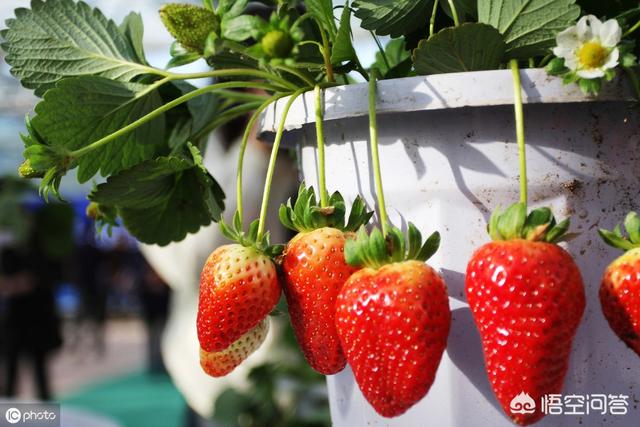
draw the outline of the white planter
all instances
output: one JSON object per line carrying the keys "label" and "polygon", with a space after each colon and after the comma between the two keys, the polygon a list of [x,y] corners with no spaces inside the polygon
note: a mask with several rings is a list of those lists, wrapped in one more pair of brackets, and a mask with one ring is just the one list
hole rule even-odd
{"label": "white planter", "polygon": [[[464,296],[464,270],[473,250],[489,240],[485,227],[490,211],[498,205],[506,206],[518,200],[518,167],[513,114],[513,92],[510,71],[493,71],[410,78],[380,82],[378,100],[381,168],[392,223],[403,226],[410,220],[426,234],[438,229],[442,234],[442,247],[429,263],[441,271],[448,285],[453,320],[447,348],[435,382],[427,396],[405,414],[395,419],[380,418],[363,398],[349,369],[328,378],[333,425],[337,427],[374,426],[437,427],[511,426],[494,397],[484,370],[481,343]],[[637,208],[640,176],[640,161],[637,113],[629,108],[634,95],[623,79],[606,86],[598,100],[584,97],[576,86],[562,86],[559,79],[548,77],[543,70],[525,70],[523,76],[530,197],[532,206],[551,205],[557,217],[572,216],[572,231],[583,233],[566,246],[580,266],[586,286],[587,306],[575,343],[563,394],[623,394],[629,396],[629,414],[625,416],[599,415],[547,416],[539,426],[637,426],[640,414],[639,359],[610,330],[600,310],[597,291],[603,269],[618,253],[602,244],[596,232],[599,227],[612,228],[629,209]],[[367,85],[355,85],[326,90],[325,126],[328,190],[340,190],[349,202],[358,194],[363,195],[371,206],[375,206],[374,187],[368,147]],[[288,119],[284,143],[298,144],[303,178],[312,185],[317,183],[313,93],[297,100]],[[267,111],[263,123],[263,137],[271,138],[284,102]]]}

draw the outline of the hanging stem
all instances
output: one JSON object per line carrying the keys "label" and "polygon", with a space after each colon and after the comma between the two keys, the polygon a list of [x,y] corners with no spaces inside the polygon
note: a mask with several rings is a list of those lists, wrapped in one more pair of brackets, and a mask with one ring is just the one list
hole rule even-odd
{"label": "hanging stem", "polygon": [[249,114],[262,105],[260,101],[246,103],[230,108],[207,124],[203,129],[191,137],[192,140],[197,141],[203,138],[221,125],[235,119]]}
{"label": "hanging stem", "polygon": [[553,54],[549,54],[542,58],[542,59],[538,65],[539,68],[541,68],[547,65],[548,63],[554,56]]}
{"label": "hanging stem", "polygon": [[264,235],[267,211],[270,194],[271,186],[274,174],[277,157],[281,140],[284,132],[284,128],[289,111],[296,98],[303,93],[307,89],[299,89],[291,95],[285,106],[276,134],[272,149],[266,177],[260,214],[257,235],[258,242],[262,237]]}
{"label": "hanging stem", "polygon": [[526,150],[524,124],[523,104],[522,97],[522,91],[519,67],[516,59],[509,61],[513,76],[514,98],[515,117],[516,127],[516,132],[518,148],[520,175],[520,202],[527,204],[528,200]]}
{"label": "hanging stem", "polygon": [[311,86],[315,85],[315,81],[309,76],[305,74],[305,73],[294,68],[283,65],[277,65],[273,67],[275,68],[295,76],[301,80],[306,84],[310,86]]}
{"label": "hanging stem", "polygon": [[454,0],[448,0],[449,5],[451,10],[454,22],[454,24],[456,27],[460,25],[456,7],[455,8]]}
{"label": "hanging stem", "polygon": [[430,18],[429,29],[429,38],[433,36],[435,31],[435,22],[437,14],[438,4],[439,6],[439,0],[434,0],[434,3],[431,16]]}
{"label": "hanging stem", "polygon": [[262,113],[271,103],[282,97],[283,96],[275,96],[268,99],[255,110],[245,128],[243,138],[241,142],[237,166],[236,187],[237,211],[242,223],[243,215],[243,170],[244,158],[248,141],[255,124]]}
{"label": "hanging stem", "polygon": [[317,85],[315,87],[315,94],[316,104],[315,104],[317,147],[318,153],[318,167],[319,171],[318,173],[319,187],[320,205],[323,209],[328,206],[328,197],[326,187],[325,162],[324,136],[323,125],[323,99],[321,87]]}
{"label": "hanging stem", "polygon": [[223,89],[238,88],[238,87],[264,89],[271,86],[267,84],[254,82],[225,82],[211,85],[197,89],[173,100],[122,128],[86,146],[67,154],[71,157],[78,158],[132,131],[159,116],[167,111],[192,99],[209,92],[213,92],[219,89]]}
{"label": "hanging stem", "polygon": [[329,41],[326,34],[321,26],[319,26],[322,42],[323,47],[322,52],[323,57],[327,75],[327,80],[330,82],[335,82],[333,67],[331,61],[330,54]]}
{"label": "hanging stem", "polygon": [[378,75],[378,70],[374,68],[370,70],[369,91],[369,117],[370,139],[370,147],[374,172],[375,181],[379,212],[379,218],[383,235],[386,236],[388,231],[388,220],[381,176],[381,170],[378,149],[378,136],[376,112],[376,87]]}
{"label": "hanging stem", "polygon": [[635,24],[626,32],[624,34],[622,37],[622,38],[626,38],[627,37],[633,33],[639,28],[640,28],[640,21]]}
{"label": "hanging stem", "polygon": [[290,90],[295,90],[299,88],[296,85],[288,81],[277,75],[263,71],[247,68],[235,68],[231,69],[225,69],[193,73],[176,73],[158,70],[165,77],[170,81],[179,80],[184,80],[221,77],[238,76],[249,76],[263,79],[270,81]]}
{"label": "hanging stem", "polygon": [[385,63],[387,70],[391,68],[385,51],[378,38],[373,31],[370,31],[370,33],[375,42],[380,53],[384,63]]}

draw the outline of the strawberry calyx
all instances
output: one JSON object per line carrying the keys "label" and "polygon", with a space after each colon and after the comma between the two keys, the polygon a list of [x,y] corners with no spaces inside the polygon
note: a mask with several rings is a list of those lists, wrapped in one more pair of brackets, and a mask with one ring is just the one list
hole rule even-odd
{"label": "strawberry calyx", "polygon": [[270,244],[270,233],[266,232],[258,239],[259,220],[254,220],[250,225],[246,233],[243,229],[240,215],[237,211],[234,215],[232,224],[227,224],[224,220],[220,220],[219,224],[222,234],[230,240],[246,247],[251,247],[270,258],[274,259],[280,255],[284,249],[284,245],[279,244],[273,245]]}
{"label": "strawberry calyx", "polygon": [[321,207],[316,199],[314,187],[306,187],[304,182],[300,185],[295,205],[290,198],[286,204],[281,204],[279,211],[279,217],[282,224],[286,227],[297,232],[307,232],[326,227],[331,227],[346,232],[355,232],[360,227],[368,223],[374,212],[368,211],[362,198],[358,195],[354,201],[347,222],[345,223],[346,207],[343,197],[339,192],[335,192],[330,196],[326,207]]}
{"label": "strawberry calyx", "polygon": [[617,224],[613,231],[609,231],[601,228],[598,232],[601,237],[608,245],[624,251],[628,251],[636,248],[640,248],[640,216],[635,212],[631,212],[627,214],[624,222],[624,226],[628,236],[623,236],[621,225]]}
{"label": "strawberry calyx", "polygon": [[526,203],[519,202],[502,211],[499,207],[493,212],[488,225],[488,232],[493,241],[497,241],[523,239],[530,241],[535,241],[553,243],[557,243],[563,240],[567,240],[570,236],[567,232],[570,225],[569,217],[558,223],[549,208],[545,207],[534,209],[528,215]]}
{"label": "strawberry calyx", "polygon": [[369,235],[364,226],[360,226],[355,239],[347,239],[345,243],[345,259],[348,264],[359,267],[367,267],[377,269],[387,264],[413,260],[425,262],[436,252],[440,244],[440,235],[437,231],[431,234],[423,244],[421,232],[410,222],[406,238],[402,231],[395,227],[390,227],[386,238],[379,228],[374,228]]}

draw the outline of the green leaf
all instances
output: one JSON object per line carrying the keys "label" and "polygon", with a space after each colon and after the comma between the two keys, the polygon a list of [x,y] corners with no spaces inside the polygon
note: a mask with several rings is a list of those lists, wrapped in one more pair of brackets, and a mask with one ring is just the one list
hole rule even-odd
{"label": "green leaf", "polygon": [[223,18],[232,18],[241,15],[245,10],[248,4],[248,0],[220,0],[218,4],[219,4],[217,11],[219,15]]}
{"label": "green leaf", "polygon": [[[79,149],[110,134],[159,107],[162,102],[156,90],[144,94],[146,85],[113,81],[100,77],[86,76],[66,79],[59,82],[57,86],[46,93],[44,98],[35,108],[36,115],[32,120],[33,125],[41,135],[46,135],[49,144],[53,147],[70,151]],[[85,183],[99,171],[105,176],[130,167],[155,155],[159,144],[163,143],[165,124],[163,115],[129,133],[79,158],[78,180]]]}
{"label": "green leaf", "polygon": [[500,66],[505,50],[505,44],[501,35],[496,29],[488,25],[475,23],[468,23],[452,28],[446,28],[427,40],[422,40],[414,52],[414,63],[417,74],[428,74],[460,72],[496,69]]}
{"label": "green leaf", "polygon": [[375,61],[371,68],[377,68],[385,78],[392,78],[406,76],[412,67],[413,65],[411,54],[406,48],[406,43],[404,39],[400,38],[401,39],[393,39],[387,43],[384,49],[386,60],[386,62],[380,51],[376,52]]}
{"label": "green leaf", "polygon": [[331,55],[331,63],[336,64],[346,61],[356,60],[357,56],[352,42],[351,23],[351,9],[348,1],[346,1],[343,10],[340,21],[340,25],[336,36]]}
{"label": "green leaf", "polygon": [[131,12],[124,19],[119,28],[121,32],[125,35],[131,45],[132,48],[136,55],[137,62],[148,66],[148,63],[145,56],[143,43],[144,31],[144,27],[142,17],[139,13]]}
{"label": "green leaf", "polygon": [[[23,86],[35,90],[35,94],[40,96],[62,78],[70,76],[87,75],[96,75],[115,80],[127,82],[138,76],[149,72],[149,68],[141,63],[132,43],[113,21],[107,20],[99,10],[90,8],[86,3],[69,0],[44,1],[32,0],[31,9],[20,8],[15,10],[16,18],[7,21],[8,28],[1,33],[5,41],[1,46],[7,54],[5,59],[11,66],[11,73],[22,81]],[[131,20],[126,26],[128,33],[133,36]]]}
{"label": "green leaf", "polygon": [[333,5],[331,0],[305,0],[304,3],[308,11],[317,21],[320,26],[328,33],[331,40],[335,39],[337,30],[333,13]]}
{"label": "green leaf", "polygon": [[193,168],[193,163],[185,159],[177,157],[161,157],[156,159],[143,162],[130,169],[125,170],[108,178],[106,183],[100,184],[91,194],[89,199],[98,203],[111,206],[117,206],[123,208],[142,209],[164,203],[171,197],[171,191],[174,187],[176,176],[181,172]]}
{"label": "green leaf", "polygon": [[224,194],[218,184],[206,171],[201,163],[201,157],[195,147],[191,146],[193,161],[173,156],[160,158],[143,162],[108,178],[106,183],[101,184],[90,194],[89,199],[102,205],[115,206],[125,226],[132,235],[143,243],[165,245],[174,241],[180,241],[189,233],[196,232],[199,228],[219,219],[224,206]]}
{"label": "green leaf", "polygon": [[491,25],[499,30],[504,37],[506,44],[506,55],[504,59],[525,59],[545,55],[550,48],[554,46],[556,34],[573,24],[580,14],[580,7],[575,4],[575,0],[484,0],[478,2],[478,18],[479,22]]}
{"label": "green leaf", "polygon": [[432,0],[358,0],[353,3],[355,10],[355,15],[362,20],[361,26],[365,29],[373,31],[378,35],[389,35],[395,38],[407,34],[424,25],[428,22],[431,12]]}
{"label": "green leaf", "polygon": [[205,43],[208,36],[211,32],[220,33],[220,21],[218,16],[213,12],[205,8],[188,4],[173,4],[164,4],[160,10],[160,17],[163,23],[171,35],[181,44],[188,49],[200,53],[204,51]]}
{"label": "green leaf", "polygon": [[251,38],[257,39],[262,30],[266,26],[266,22],[257,16],[241,15],[230,19],[223,19],[222,24],[222,36],[227,39],[234,41],[241,42]]}

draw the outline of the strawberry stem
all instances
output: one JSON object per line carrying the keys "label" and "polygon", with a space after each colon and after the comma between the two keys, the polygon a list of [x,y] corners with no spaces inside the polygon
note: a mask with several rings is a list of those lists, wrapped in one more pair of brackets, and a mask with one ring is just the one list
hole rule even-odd
{"label": "strawberry stem", "polygon": [[456,7],[453,0],[448,0],[454,22],[454,24],[456,27],[460,25],[460,24]]}
{"label": "strawberry stem", "polygon": [[430,19],[429,26],[429,38],[433,36],[435,32],[435,24],[439,2],[439,0],[435,0],[434,3]]}
{"label": "strawberry stem", "polygon": [[524,119],[522,93],[521,81],[519,68],[517,60],[513,59],[510,62],[513,77],[514,95],[514,102],[516,129],[516,133],[518,148],[520,175],[520,202],[525,204],[525,208],[528,201],[527,168],[526,157],[526,150],[524,124]]}
{"label": "strawberry stem", "polygon": [[243,214],[243,166],[245,153],[249,138],[257,120],[264,110],[273,102],[282,97],[282,95],[278,96],[274,96],[268,99],[256,109],[246,126],[239,152],[237,167],[236,188],[237,210],[240,220],[240,224],[242,224]]}
{"label": "strawberry stem", "polygon": [[318,152],[318,173],[319,187],[320,205],[323,209],[328,206],[328,197],[326,187],[325,155],[324,142],[323,119],[323,99],[321,87],[317,84],[315,87],[315,97],[316,101],[315,105],[316,123],[317,148]]}
{"label": "strawberry stem", "polygon": [[293,103],[297,97],[308,89],[299,89],[291,95],[285,106],[277,131],[272,149],[266,177],[260,214],[257,235],[258,242],[264,235],[267,211],[272,182],[275,170],[276,162],[280,144],[284,131],[285,124],[288,114]]}
{"label": "strawberry stem", "polygon": [[376,110],[376,87],[378,76],[378,70],[374,68],[370,71],[369,90],[369,117],[370,139],[370,145],[372,160],[374,171],[375,183],[378,202],[379,218],[383,236],[387,237],[388,229],[388,220],[383,189],[378,149],[378,136]]}

